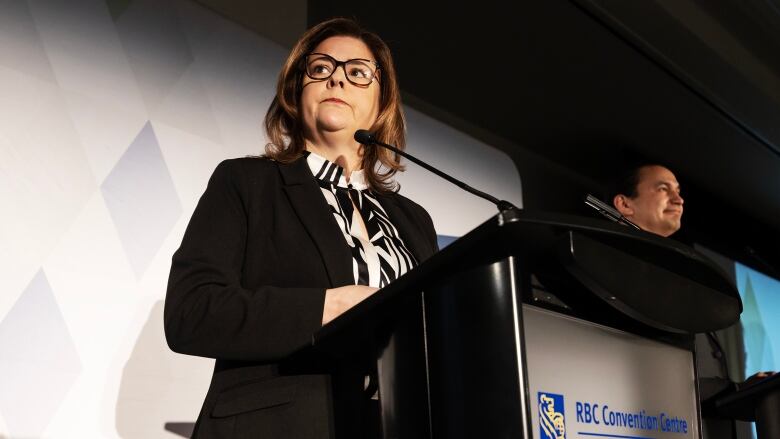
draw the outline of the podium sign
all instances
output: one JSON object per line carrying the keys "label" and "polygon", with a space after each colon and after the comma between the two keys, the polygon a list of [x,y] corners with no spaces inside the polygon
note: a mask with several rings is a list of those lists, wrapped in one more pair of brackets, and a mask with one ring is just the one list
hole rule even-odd
{"label": "podium sign", "polygon": [[640,438],[671,439],[698,438],[698,420],[693,353],[688,350],[528,305],[523,307],[528,377],[534,439],[581,438]]}

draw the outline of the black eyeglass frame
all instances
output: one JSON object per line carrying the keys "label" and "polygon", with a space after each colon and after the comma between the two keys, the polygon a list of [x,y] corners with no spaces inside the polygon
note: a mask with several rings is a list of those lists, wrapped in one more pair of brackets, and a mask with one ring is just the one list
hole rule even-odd
{"label": "black eyeglass frame", "polygon": [[[382,69],[379,63],[366,59],[359,58],[340,61],[327,54],[315,52],[312,52],[305,55],[302,59],[302,69],[308,78],[318,81],[324,81],[330,79],[340,65],[344,72],[346,79],[352,84],[356,86],[365,87],[369,86],[375,79],[378,81],[377,73]],[[375,68],[372,73],[370,80],[367,84],[363,84],[354,82],[346,70],[346,64],[354,61],[359,61],[367,63],[374,66]],[[308,69],[309,63],[309,57],[313,56],[315,55],[327,58],[333,62],[335,66],[329,75],[324,78],[316,78],[311,76]]]}

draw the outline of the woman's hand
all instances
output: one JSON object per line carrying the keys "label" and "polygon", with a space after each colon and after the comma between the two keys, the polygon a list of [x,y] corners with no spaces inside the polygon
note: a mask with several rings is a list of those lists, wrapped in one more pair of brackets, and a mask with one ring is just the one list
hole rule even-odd
{"label": "woman's hand", "polygon": [[326,324],[374,293],[378,290],[378,288],[361,285],[350,285],[326,290],[322,321],[322,325]]}

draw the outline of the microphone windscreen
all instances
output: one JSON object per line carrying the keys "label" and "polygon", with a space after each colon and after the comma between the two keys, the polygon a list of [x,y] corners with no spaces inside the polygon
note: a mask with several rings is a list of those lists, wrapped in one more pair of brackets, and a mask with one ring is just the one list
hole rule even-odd
{"label": "microphone windscreen", "polygon": [[354,135],[354,139],[358,142],[365,145],[371,145],[375,143],[374,137],[372,133],[366,130],[361,129],[356,131]]}

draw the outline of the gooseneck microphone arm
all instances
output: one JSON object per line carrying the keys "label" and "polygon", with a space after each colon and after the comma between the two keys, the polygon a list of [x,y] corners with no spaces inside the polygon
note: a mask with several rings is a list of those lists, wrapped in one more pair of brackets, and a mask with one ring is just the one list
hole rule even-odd
{"label": "gooseneck microphone arm", "polygon": [[433,167],[411,155],[402,151],[394,146],[378,141],[371,132],[364,130],[357,130],[354,135],[354,139],[358,142],[364,145],[377,145],[386,148],[424,168],[466,191],[472,194],[489,201],[497,206],[500,212],[512,209],[518,209],[513,204],[505,200],[500,200],[493,196],[484,192],[480,191]]}

